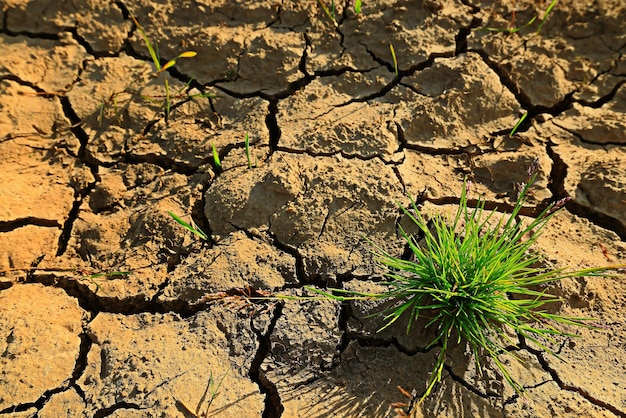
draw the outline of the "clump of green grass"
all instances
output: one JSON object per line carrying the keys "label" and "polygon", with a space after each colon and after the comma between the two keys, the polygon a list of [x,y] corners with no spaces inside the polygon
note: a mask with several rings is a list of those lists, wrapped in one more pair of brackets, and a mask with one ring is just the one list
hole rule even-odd
{"label": "clump of green grass", "polygon": [[508,372],[502,360],[504,356],[516,357],[509,347],[517,347],[511,335],[517,335],[532,342],[551,355],[557,355],[545,345],[544,341],[554,342],[553,336],[574,336],[555,328],[558,324],[589,327],[589,319],[552,314],[545,309],[546,305],[561,300],[541,289],[543,285],[556,282],[566,278],[601,275],[620,266],[593,268],[575,271],[541,267],[542,256],[531,250],[546,224],[557,210],[565,205],[568,199],[563,199],[548,206],[538,217],[526,223],[518,218],[526,199],[527,194],[537,175],[538,161],[536,160],[528,171],[528,178],[520,185],[518,198],[510,214],[497,217],[498,211],[485,212],[485,202],[479,199],[475,208],[468,208],[467,190],[468,182],[464,186],[456,214],[450,219],[441,215],[434,216],[429,224],[422,216],[415,202],[411,202],[411,210],[401,206],[404,213],[418,229],[423,241],[399,228],[413,256],[408,260],[396,257],[376,246],[377,261],[387,269],[389,291],[371,294],[334,289],[330,292],[310,289],[334,300],[381,299],[396,301],[393,308],[383,312],[386,329],[404,315],[408,315],[407,333],[419,317],[428,320],[426,327],[435,327],[434,337],[427,345],[427,349],[439,347],[435,365],[419,402],[423,401],[441,380],[448,349],[457,344],[468,343],[478,371],[482,372],[483,362],[480,358],[485,354],[493,361],[506,381],[520,394],[525,390]]}
{"label": "clump of green grass", "polygon": [[[593,328],[590,318],[568,316],[549,313],[545,306],[562,300],[546,292],[545,285],[568,278],[605,276],[612,270],[623,269],[626,265],[598,267],[579,270],[563,268],[554,269],[543,267],[545,259],[532,249],[550,218],[566,204],[569,198],[562,199],[551,204],[532,220],[524,221],[519,217],[530,189],[537,177],[538,163],[537,158],[529,168],[524,182],[515,184],[518,194],[515,204],[509,214],[501,214],[496,210],[485,212],[485,200],[479,199],[475,207],[468,207],[467,193],[471,183],[465,182],[457,211],[452,218],[437,214],[428,222],[420,213],[417,204],[412,199],[410,208],[399,206],[420,234],[410,235],[400,226],[400,232],[411,251],[412,257],[408,260],[394,256],[375,244],[377,260],[386,270],[390,290],[380,293],[357,292],[340,289],[321,290],[311,287],[306,288],[320,296],[308,297],[265,294],[244,299],[268,299],[291,300],[331,299],[340,301],[359,300],[391,300],[395,306],[383,312],[385,324],[380,330],[387,328],[403,316],[408,315],[407,334],[420,317],[427,320],[425,327],[435,327],[434,338],[428,342],[426,349],[440,347],[435,363],[419,403],[426,399],[441,380],[448,349],[459,344],[466,344],[470,347],[478,372],[482,373],[484,355],[491,359],[503,377],[518,394],[523,394],[525,388],[517,382],[506,369],[503,358],[508,356],[521,361],[511,349],[518,347],[514,336],[531,342],[551,355],[559,357],[545,342],[556,343],[554,336],[576,337],[576,335],[557,329],[559,325]],[[208,236],[170,212],[171,216],[184,227],[206,241]],[[222,299],[228,296],[221,291],[214,299]]]}

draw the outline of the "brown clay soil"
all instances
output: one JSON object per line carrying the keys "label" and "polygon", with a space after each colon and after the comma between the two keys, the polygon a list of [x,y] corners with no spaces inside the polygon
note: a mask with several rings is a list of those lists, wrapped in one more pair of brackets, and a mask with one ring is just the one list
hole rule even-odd
{"label": "brown clay soil", "polygon": [[[311,301],[245,302],[245,295],[275,294],[304,295],[304,286],[381,290],[381,269],[374,263],[366,237],[399,256],[405,248],[396,228],[402,217],[395,202],[408,203],[407,195],[416,196],[426,214],[455,208],[465,176],[473,180],[473,196],[484,196],[489,207],[510,208],[514,182],[524,180],[526,167],[539,157],[540,174],[523,214],[530,217],[550,202],[568,196],[573,199],[551,221],[536,247],[554,267],[584,268],[626,261],[626,6],[623,0],[560,1],[537,34],[548,1],[368,0],[357,17],[350,2],[337,2],[336,28],[314,1],[154,0],[96,1],[2,0],[0,50],[0,416],[15,417],[374,417],[409,412],[418,417],[626,417],[626,277],[567,279],[547,290],[564,299],[553,312],[595,318],[598,329],[565,329],[581,338],[561,338],[552,345],[563,361],[522,340],[515,351],[525,362],[506,361],[514,377],[528,389],[525,398],[514,393],[491,364],[479,375],[465,346],[456,347],[448,356],[442,382],[423,404],[403,408],[393,403],[410,403],[397,386],[421,395],[439,348],[425,349],[435,330],[414,326],[408,336],[400,323],[377,333],[383,319],[369,316],[373,304]],[[188,49],[198,53],[158,75],[129,12],[133,11],[165,61]],[[168,210],[193,221],[211,235],[203,242],[168,216]],[[166,78],[171,86],[173,107],[167,119],[162,106]],[[537,15],[539,20],[515,34],[482,30],[522,25]],[[244,144],[248,132],[254,168],[248,168]],[[508,134],[524,112],[529,116],[514,136]],[[222,172],[213,163],[212,143],[221,156]],[[184,92],[216,94],[217,98],[188,98]],[[398,75],[394,72],[390,43],[397,53]]]}

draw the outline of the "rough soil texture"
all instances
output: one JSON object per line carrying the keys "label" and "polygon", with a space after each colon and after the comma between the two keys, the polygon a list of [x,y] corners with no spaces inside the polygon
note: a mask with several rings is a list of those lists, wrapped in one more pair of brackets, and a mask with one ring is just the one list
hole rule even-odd
{"label": "rough soil texture", "polygon": [[[439,348],[425,349],[433,331],[416,325],[408,336],[401,322],[377,334],[383,319],[367,315],[380,307],[365,303],[274,301],[245,303],[245,297],[272,293],[306,295],[305,286],[379,290],[381,277],[364,236],[397,256],[405,249],[396,229],[402,217],[395,202],[408,203],[407,193],[416,197],[426,213],[451,211],[458,202],[464,176],[472,178],[474,196],[484,195],[489,207],[510,208],[514,182],[524,180],[526,167],[539,157],[541,172],[523,214],[529,217],[555,199],[573,198],[549,224],[537,247],[555,267],[581,268],[626,262],[626,6],[622,0],[559,1],[539,33],[535,33],[549,1],[366,0],[362,15],[355,15],[350,4],[338,4],[336,29],[314,1],[88,1],[4,0],[0,12],[0,164],[0,417],[200,417],[367,417],[395,415],[394,402],[408,402],[397,387],[422,393]],[[418,417],[626,417],[626,276],[565,280],[547,290],[564,298],[554,312],[596,318],[599,329],[570,329],[581,337],[558,339],[561,361],[520,340],[518,353],[525,363],[510,362],[511,374],[529,390],[526,399],[515,394],[490,364],[482,377],[463,346],[450,353],[441,385],[411,413]],[[188,49],[198,52],[159,76],[129,12],[135,14],[165,61]],[[192,220],[211,235],[203,242],[174,222],[168,211]],[[482,30],[524,24],[536,15],[539,21],[515,34]],[[162,105],[168,79],[174,108],[166,119]],[[243,142],[248,132],[254,168],[249,168]],[[524,112],[529,116],[514,136],[508,134]],[[218,97],[188,98],[181,89]],[[212,144],[219,153],[223,171],[213,163]],[[390,43],[397,53],[398,75],[394,71]]]}

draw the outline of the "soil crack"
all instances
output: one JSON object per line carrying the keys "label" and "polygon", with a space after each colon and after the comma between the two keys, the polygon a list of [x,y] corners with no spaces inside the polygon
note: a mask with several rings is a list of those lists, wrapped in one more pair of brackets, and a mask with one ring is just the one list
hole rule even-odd
{"label": "soil crack", "polygon": [[[626,226],[619,220],[596,210],[594,208],[577,203],[573,198],[566,205],[566,209],[571,213],[575,215],[586,219],[594,224],[611,231],[617,234],[621,240],[626,241]],[[554,149],[554,143],[549,143],[547,147],[547,153],[553,162],[552,169],[548,186],[557,200],[563,198],[570,197],[565,188],[565,180],[567,176],[567,165]]]}
{"label": "soil crack", "polygon": [[616,407],[593,396],[588,392],[582,388],[567,384],[561,379],[555,369],[551,368],[542,351],[535,350],[527,346],[524,348],[534,355],[544,370],[549,373],[553,380],[556,382],[560,389],[577,393],[591,403],[599,407],[609,411],[620,417],[626,418],[626,411],[621,410]]}
{"label": "soil crack", "polygon": [[462,386],[469,391],[482,398],[488,399],[489,398],[498,398],[501,396],[495,392],[489,391],[484,392],[479,389],[461,377],[455,374],[450,366],[444,363],[443,369],[447,371],[451,379]]}
{"label": "soil crack", "polygon": [[[625,84],[626,84],[626,80],[621,80],[616,83],[610,92],[594,101],[578,100],[576,101],[581,105],[593,108],[600,108],[604,105],[612,101],[620,88]],[[596,79],[602,75],[603,73],[596,75]],[[623,144],[615,144],[618,145],[624,145]],[[589,84],[593,84],[593,80],[592,82]]]}
{"label": "soil crack", "polygon": [[256,328],[252,317],[250,320],[250,327],[257,337],[259,343],[259,347],[252,361],[249,373],[249,377],[259,386],[261,393],[265,394],[265,409],[263,413],[263,418],[277,418],[281,416],[284,410],[276,384],[269,380],[262,369],[262,363],[271,351],[271,347],[270,336],[275,328],[279,318],[281,317],[283,305],[277,304],[272,318],[271,319],[265,334],[260,330]]}
{"label": "soil crack", "polygon": [[[468,48],[468,43],[467,38],[470,34],[472,30],[479,27],[482,23],[481,19],[476,17],[472,17],[470,24],[466,27],[461,27],[458,32],[455,36],[455,40],[456,46],[454,54],[456,56],[467,52]],[[472,13],[477,13],[479,9],[475,7]],[[469,5],[464,2],[464,4]]]}
{"label": "soil crack", "polygon": [[61,226],[57,220],[45,219],[34,217],[26,217],[8,221],[0,221],[0,232],[9,232],[14,230],[25,226],[30,225],[49,228],[56,228],[61,229]]}
{"label": "soil crack", "polygon": [[278,107],[278,99],[270,99],[268,105],[268,112],[265,119],[265,123],[269,133],[269,146],[270,150],[268,158],[278,149],[278,146],[282,133],[277,121]]}
{"label": "soil crack", "polygon": [[4,414],[22,412],[23,412],[35,407],[39,412],[51,398],[53,395],[61,393],[73,388],[82,399],[85,399],[83,391],[76,383],[85,370],[87,365],[87,356],[91,347],[92,343],[86,333],[82,332],[79,336],[80,340],[80,345],[78,359],[77,357],[72,375],[62,386],[45,391],[35,402],[24,403],[22,404],[10,406],[0,411],[0,415]]}
{"label": "soil crack", "polygon": [[117,411],[126,409],[133,410],[140,410],[145,409],[136,404],[132,403],[124,402],[119,402],[112,406],[98,410],[93,416],[95,418],[102,418],[107,417],[111,415]]}
{"label": "soil crack", "polygon": [[501,83],[512,93],[520,104],[522,108],[527,109],[528,117],[529,120],[542,113],[547,113],[553,116],[556,116],[570,109],[574,101],[573,97],[577,90],[569,92],[551,107],[533,104],[528,95],[523,91],[521,87],[516,84],[506,70],[497,62],[492,59],[487,52],[481,49],[468,49],[468,51],[477,53],[489,68],[493,70],[499,78]]}

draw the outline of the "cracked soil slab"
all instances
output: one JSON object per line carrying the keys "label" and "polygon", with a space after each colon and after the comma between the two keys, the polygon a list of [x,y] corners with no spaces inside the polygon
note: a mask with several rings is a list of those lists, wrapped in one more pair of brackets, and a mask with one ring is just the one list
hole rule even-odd
{"label": "cracked soil slab", "polygon": [[[470,199],[483,198],[488,209],[509,210],[526,170],[535,160],[540,172],[519,220],[527,223],[552,201],[571,198],[551,220],[534,247],[551,267],[577,269],[626,263],[626,5],[620,0],[592,2],[560,0],[546,16],[547,1],[367,0],[357,15],[351,2],[176,1],[56,2],[45,0],[9,0],[0,9],[0,202],[0,417],[337,417],[410,415],[416,417],[626,417],[626,275],[566,279],[543,290],[562,299],[549,307],[550,312],[594,319],[595,329],[564,328],[575,336],[542,342],[565,361],[550,356],[537,344],[512,334],[513,350],[523,362],[506,359],[511,375],[528,390],[523,398],[514,392],[487,358],[481,375],[463,343],[449,349],[441,382],[421,405],[413,402],[425,389],[440,346],[427,347],[438,331],[421,318],[408,332],[405,317],[384,330],[380,312],[394,303],[369,300],[334,302],[316,300],[317,292],[333,287],[368,293],[386,288],[371,243],[400,258],[406,250],[397,226],[409,226],[397,204],[408,205],[411,196],[426,217],[456,210],[465,178],[471,180]],[[137,18],[154,48],[156,65],[132,16]],[[169,215],[178,215],[190,227],[186,229]],[[318,4],[336,5],[327,14]],[[174,58],[174,66],[156,71]]]}

